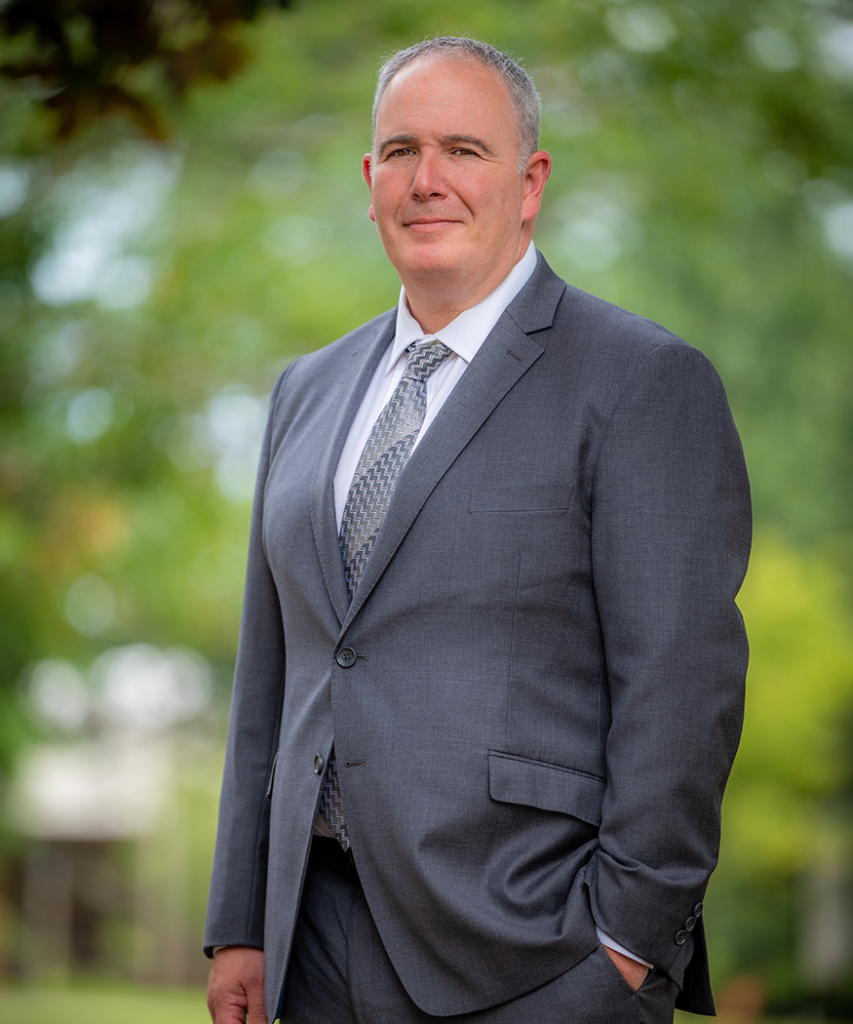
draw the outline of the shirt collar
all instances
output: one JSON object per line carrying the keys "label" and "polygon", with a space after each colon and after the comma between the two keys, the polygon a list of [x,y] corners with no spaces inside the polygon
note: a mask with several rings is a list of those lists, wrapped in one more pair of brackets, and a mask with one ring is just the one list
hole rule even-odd
{"label": "shirt collar", "polygon": [[426,335],[409,311],[404,288],[401,289],[397,312],[395,338],[388,352],[384,373],[388,375],[406,348],[413,343],[426,338],[437,337],[453,352],[467,363],[471,361],[509,304],[528,281],[536,266],[536,251],[532,240],[524,255],[497,288],[478,304],[465,310],[435,335]]}

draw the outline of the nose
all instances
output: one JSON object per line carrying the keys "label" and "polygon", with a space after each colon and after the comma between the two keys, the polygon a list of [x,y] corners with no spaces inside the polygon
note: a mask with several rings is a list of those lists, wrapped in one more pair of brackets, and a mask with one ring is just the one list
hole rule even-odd
{"label": "nose", "polygon": [[434,198],[440,198],[446,195],[446,187],[437,158],[431,154],[422,153],[418,159],[414,171],[414,176],[412,182],[412,193],[415,198],[424,201]]}

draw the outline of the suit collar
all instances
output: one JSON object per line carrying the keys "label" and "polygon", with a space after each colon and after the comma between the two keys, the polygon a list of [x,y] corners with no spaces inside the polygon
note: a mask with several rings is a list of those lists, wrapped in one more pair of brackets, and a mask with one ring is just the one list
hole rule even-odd
{"label": "suit collar", "polygon": [[554,273],[541,253],[537,250],[537,265],[528,283],[508,306],[506,312],[524,333],[529,334],[551,327],[560,300],[566,288],[566,283]]}

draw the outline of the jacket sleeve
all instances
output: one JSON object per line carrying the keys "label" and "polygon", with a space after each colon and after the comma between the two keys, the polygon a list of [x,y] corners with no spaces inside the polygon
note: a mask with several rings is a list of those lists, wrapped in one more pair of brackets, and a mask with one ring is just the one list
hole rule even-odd
{"label": "jacket sleeve", "polygon": [[740,737],[747,656],[746,632],[734,600],[746,571],[751,535],[749,490],[741,447],[721,382],[700,352],[682,343],[666,343],[648,353],[623,392],[605,432],[593,479],[591,518],[594,587],[603,636],[611,718],[606,744],[607,774],[599,847],[586,872],[593,916],[601,930],[681,983],[694,937],[701,937],[701,900],[718,855],[721,799]]}
{"label": "jacket sleeve", "polygon": [[279,734],[285,671],[285,644],[278,596],[264,550],[264,493],[270,463],[275,409],[286,371],[277,383],[272,396],[269,417],[259,463],[251,525],[246,582],[228,734],[218,827],[204,941],[204,952],[210,957],[215,946],[240,944],[263,949],[263,938],[269,823],[268,791]]}

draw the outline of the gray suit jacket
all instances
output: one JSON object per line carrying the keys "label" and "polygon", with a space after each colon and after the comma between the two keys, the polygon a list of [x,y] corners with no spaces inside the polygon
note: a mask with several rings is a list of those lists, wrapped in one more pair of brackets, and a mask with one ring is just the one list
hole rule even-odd
{"label": "gray suit jacket", "polygon": [[333,476],[350,424],[395,327],[390,312],[289,366],[275,386],[258,479],[206,943],[252,945],[265,949],[268,1011],[273,1018],[286,969],[321,782],[314,757],[327,759],[334,741],[356,864],[373,917],[395,968],[414,1002],[433,1015],[459,1014],[497,1004],[549,981],[584,959],[598,944],[595,925],[683,985],[681,1006],[712,1013],[699,906],[718,851],[721,798],[740,735],[747,643],[734,598],[745,574],[750,538],[748,484],[739,441],[721,384],[707,358],[662,328],[564,284],[540,257],[535,274],[502,316],[423,438],[403,473],[355,599],[348,604],[334,517]]}

